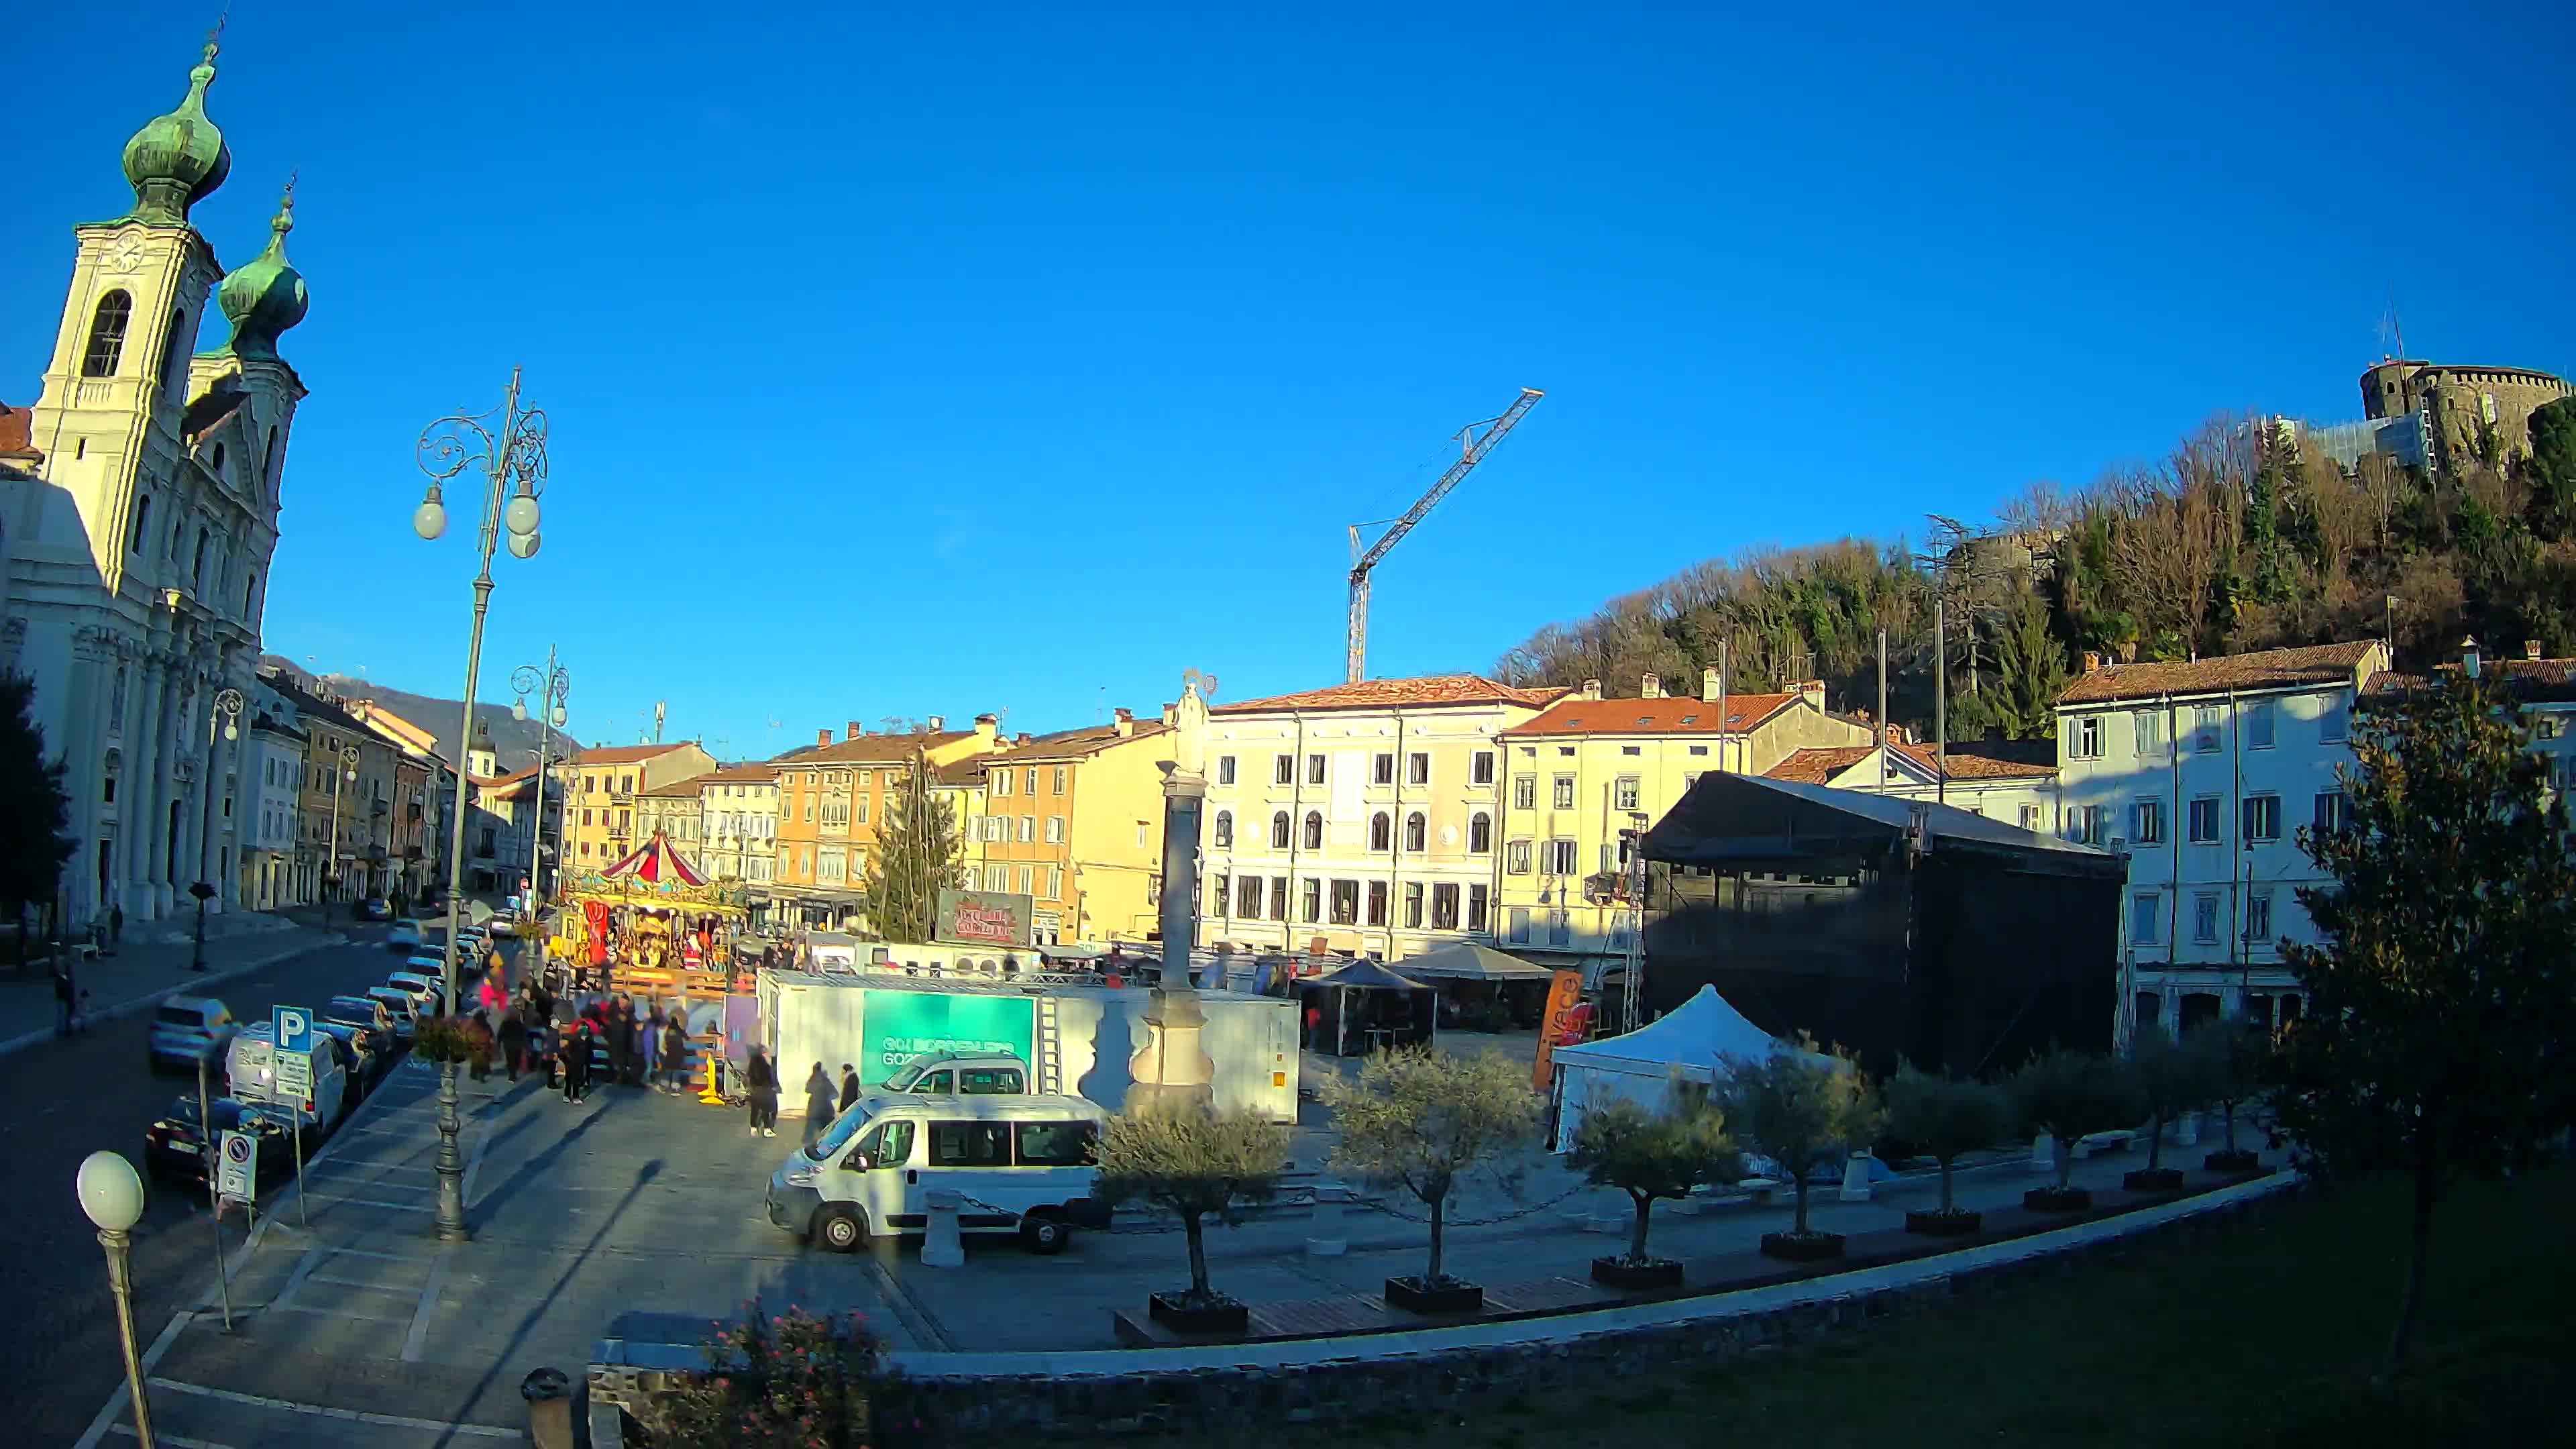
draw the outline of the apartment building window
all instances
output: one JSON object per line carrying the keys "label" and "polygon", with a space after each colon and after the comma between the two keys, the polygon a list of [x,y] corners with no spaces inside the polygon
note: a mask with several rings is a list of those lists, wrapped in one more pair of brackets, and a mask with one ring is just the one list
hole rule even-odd
{"label": "apartment building window", "polygon": [[2154,756],[2162,754],[2166,746],[2166,717],[2160,710],[2139,710],[2132,714],[2135,750],[2139,756]]}
{"label": "apartment building window", "polygon": [[[874,772],[869,770],[855,771],[855,785],[860,788],[868,788],[874,783]],[[836,782],[835,788],[846,789],[850,788],[852,781],[849,777],[843,777]],[[896,782],[890,770],[888,780],[890,785]]]}
{"label": "apartment building window", "polygon": [[1385,812],[1376,812],[1371,819],[1369,831],[1369,850],[1382,852],[1392,848],[1392,818]]}
{"label": "apartment building window", "polygon": [[825,830],[844,830],[849,822],[850,812],[849,802],[844,799],[828,799],[823,802],[821,824]]}
{"label": "apartment building window", "polygon": [[2097,714],[2079,717],[2069,751],[2070,759],[2097,759],[2102,757],[2102,720]]}
{"label": "apartment building window", "polygon": [[1412,853],[1421,853],[1427,849],[1427,818],[1419,811],[1408,813],[1405,824],[1405,849]]}
{"label": "apartment building window", "polygon": [[1304,849],[1317,850],[1322,849],[1324,834],[1324,823],[1320,812],[1309,811],[1304,819],[1303,836]]}
{"label": "apartment building window", "polygon": [[1490,901],[1489,887],[1481,883],[1468,886],[1465,929],[1471,932],[1481,932],[1486,930]]}
{"label": "apartment building window", "polygon": [[2032,831],[2040,831],[2044,829],[2041,807],[2035,805],[2025,804],[2019,807],[2018,819],[2020,828]]}
{"label": "apartment building window", "polygon": [[2220,799],[2215,796],[2196,797],[2189,803],[2188,840],[2195,844],[2214,844],[2220,840]]}
{"label": "apartment building window", "polygon": [[2143,799],[2134,802],[2132,809],[2131,839],[2134,844],[2149,845],[2162,843],[2165,837],[2164,811],[2161,799]]}
{"label": "apartment building window", "polygon": [[1352,879],[1337,879],[1332,882],[1330,901],[1330,923],[1337,925],[1352,925],[1358,922],[1359,882]]}
{"label": "apartment building window", "polygon": [[1049,866],[1046,873],[1047,898],[1054,900],[1062,900],[1062,867]]}
{"label": "apartment building window", "polygon": [[1319,879],[1310,878],[1302,882],[1300,920],[1309,924],[1321,922],[1322,884]]}
{"label": "apartment building window", "polygon": [[846,859],[843,851],[837,848],[824,848],[819,853],[817,871],[817,884],[833,885],[846,883]]}
{"label": "apartment building window", "polygon": [[1217,783],[1221,785],[1232,785],[1236,783],[1236,756],[1229,754],[1218,757],[1217,764]]}
{"label": "apartment building window", "polygon": [[1291,845],[1291,828],[1290,817],[1285,810],[1274,812],[1271,824],[1271,847],[1275,850],[1287,850]]}
{"label": "apartment building window", "polygon": [[2338,790],[2317,793],[2314,802],[2314,830],[2321,835],[2349,828],[2353,822],[2350,797]]}
{"label": "apartment building window", "polygon": [[2348,737],[2348,715],[2346,702],[2339,698],[2328,701],[2319,718],[2319,737],[2322,742],[2337,743],[2346,741]]}
{"label": "apartment building window", "polygon": [[584,808],[581,812],[581,824],[585,829],[593,825],[593,811],[589,808]]}
{"label": "apartment building window", "polygon": [[2103,806],[2087,805],[2069,811],[2069,838],[2079,843],[2091,845],[2103,844]]}
{"label": "apartment building window", "polygon": [[1471,854],[1486,854],[1492,850],[1492,822],[1489,814],[1480,811],[1471,815],[1468,836],[1468,846]]}
{"label": "apartment building window", "polygon": [[1033,894],[1033,866],[1022,865],[1017,868],[1017,894]]}
{"label": "apartment building window", "polygon": [[2274,747],[2276,710],[2274,702],[2270,700],[2254,700],[2243,704],[2241,717],[2246,747],[2250,749],[2266,749]]}
{"label": "apartment building window", "polygon": [[1526,839],[1509,841],[1505,849],[1506,860],[1505,865],[1506,873],[1514,875],[1525,875],[1530,872],[1532,842]]}
{"label": "apartment building window", "polygon": [[991,777],[996,795],[1006,797],[1014,794],[1014,773],[1008,769],[992,772]]}
{"label": "apartment building window", "polygon": [[1639,778],[1634,776],[1617,777],[1614,786],[1614,808],[1623,811],[1636,811],[1639,807]]}
{"label": "apartment building window", "polygon": [[1262,878],[1248,875],[1240,878],[1237,883],[1236,915],[1244,919],[1259,920],[1262,914]]}
{"label": "apartment building window", "polygon": [[1307,757],[1306,784],[1320,786],[1325,784],[1327,779],[1327,757],[1321,753],[1311,753]]}
{"label": "apartment building window", "polygon": [[1288,754],[1281,754],[1274,757],[1274,783],[1280,785],[1292,785],[1295,781],[1295,756]]}
{"label": "apartment building window", "polygon": [[1017,843],[1034,843],[1037,822],[1035,816],[1019,816],[1018,821],[1016,839]]}
{"label": "apartment building window", "polygon": [[1578,867],[1577,842],[1570,839],[1553,839],[1545,842],[1543,857],[1543,874],[1561,877],[1576,874]]}
{"label": "apartment building window", "polygon": [[1575,747],[1568,745],[1559,745],[1556,750],[1557,755],[1562,758],[1574,758],[1578,752]]}
{"label": "apartment building window", "polygon": [[1149,822],[1139,820],[1136,825],[1135,847],[1141,851],[1148,847],[1150,826]]}
{"label": "apartment building window", "polygon": [[[1215,875],[1213,898],[1217,915],[1229,915],[1233,897],[1231,886],[1231,878],[1227,873],[1220,872]],[[1050,869],[1051,885],[1054,872]]]}
{"label": "apartment building window", "polygon": [[987,843],[1000,843],[1006,839],[1008,828],[1008,817],[989,815],[982,818],[983,838]]}
{"label": "apartment building window", "polygon": [[1417,752],[1409,754],[1407,776],[1409,784],[1420,786],[1430,784],[1431,758],[1428,753]]}
{"label": "apartment building window", "polygon": [[[1029,766],[1026,770],[1026,793],[1033,797],[1038,793],[1040,774],[1039,768],[1035,766]],[[898,782],[890,775],[889,784],[893,784]]]}
{"label": "apartment building window", "polygon": [[1381,786],[1394,784],[1395,756],[1390,752],[1381,752],[1374,755],[1372,763],[1372,783]]}
{"label": "apartment building window", "polygon": [[2219,927],[2220,897],[2215,893],[2200,893],[2194,897],[2193,936],[2195,942],[2201,944],[2216,944],[2219,939]]}
{"label": "apartment building window", "polygon": [[1387,882],[1381,880],[1373,880],[1368,883],[1365,924],[1374,927],[1383,927],[1386,923],[1388,900]]}
{"label": "apartment building window", "polygon": [[2219,750],[2222,742],[2222,710],[2217,705],[2201,705],[2195,709],[2194,740],[2193,747],[2196,752],[2207,753]]}
{"label": "apartment building window", "polygon": [[1514,778],[1512,800],[1513,808],[1520,810],[1531,810],[1535,808],[1535,795],[1536,779],[1534,775],[1522,774]]}
{"label": "apartment building window", "polygon": [[1434,929],[1454,930],[1459,928],[1460,887],[1453,883],[1441,883],[1434,886],[1432,892],[1432,924]]}
{"label": "apartment building window", "polygon": [[1507,931],[1509,944],[1526,945],[1530,938],[1530,913],[1527,907],[1510,907],[1507,916]]}
{"label": "apartment building window", "polygon": [[1494,751],[1475,751],[1471,757],[1471,783],[1481,786],[1489,786],[1495,782],[1496,761]]}
{"label": "apartment building window", "polygon": [[1554,777],[1552,793],[1552,807],[1559,810],[1575,808],[1575,777],[1570,775],[1559,775]]}
{"label": "apartment building window", "polygon": [[1407,882],[1404,887],[1404,915],[1403,924],[1406,928],[1419,929],[1423,923],[1424,888],[1420,882]]}
{"label": "apartment building window", "polygon": [[1057,766],[1052,769],[1051,793],[1061,797],[1066,791],[1068,776],[1067,766]]}
{"label": "apartment building window", "polygon": [[2141,892],[2133,895],[2130,905],[2130,939],[2132,944],[2144,945],[2159,944],[2161,939],[2161,895],[2151,892]]}
{"label": "apartment building window", "polygon": [[1271,877],[1269,881],[1269,900],[1268,909],[1269,919],[1275,922],[1285,922],[1288,918],[1289,894],[1289,883],[1286,877]]}
{"label": "apartment building window", "polygon": [[1213,845],[1217,848],[1230,848],[1233,843],[1233,827],[1231,811],[1219,811],[1214,818],[1212,830]]}
{"label": "apartment building window", "polygon": [[2268,889],[2249,890],[2245,899],[2245,939],[2250,944],[2269,943],[2274,937],[2272,918],[2272,892]]}
{"label": "apartment building window", "polygon": [[2276,841],[2280,838],[2281,820],[2279,796],[2266,794],[2247,796],[2241,804],[2243,838],[2252,841]]}
{"label": "apartment building window", "polygon": [[1045,842],[1051,844],[1063,844],[1065,837],[1065,817],[1058,815],[1047,816],[1045,832]]}
{"label": "apartment building window", "polygon": [[1549,944],[1554,947],[1570,947],[1572,938],[1569,912],[1561,909],[1552,912],[1549,919]]}

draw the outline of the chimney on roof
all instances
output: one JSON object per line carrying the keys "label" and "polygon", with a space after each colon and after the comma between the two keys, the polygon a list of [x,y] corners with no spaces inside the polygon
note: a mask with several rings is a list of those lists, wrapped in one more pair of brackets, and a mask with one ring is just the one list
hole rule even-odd
{"label": "chimney on roof", "polygon": [[1660,676],[1654,673],[1645,673],[1641,682],[1641,699],[1657,699],[1665,697]]}
{"label": "chimney on roof", "polygon": [[1113,727],[1117,736],[1123,738],[1132,736],[1134,729],[1133,711],[1125,707],[1117,707],[1112,710]]}
{"label": "chimney on roof", "polygon": [[817,735],[817,747],[827,746],[833,742],[828,728],[818,728]]}
{"label": "chimney on roof", "polygon": [[1015,746],[1025,746],[1031,742],[1031,736],[1023,730],[1015,736],[1014,742]]}
{"label": "chimney on roof", "polygon": [[974,722],[974,732],[980,741],[988,744],[993,741],[998,731],[998,716],[990,712],[977,715]]}
{"label": "chimney on roof", "polygon": [[2524,647],[2524,657],[2526,661],[2536,662],[2541,659],[2541,643],[2536,639],[2526,639]]}
{"label": "chimney on roof", "polygon": [[1578,698],[1589,701],[1598,701],[1601,697],[1601,681],[1595,677],[1583,680],[1578,693]]}
{"label": "chimney on roof", "polygon": [[2083,671],[2085,675],[2091,675],[2097,672],[2101,668],[2103,661],[2102,655],[2097,651],[2088,650],[2083,653]]}
{"label": "chimney on roof", "polygon": [[943,732],[945,720],[943,715],[935,715],[927,716],[927,728],[929,732],[935,733]]}
{"label": "chimney on roof", "polygon": [[1701,699],[1713,702],[1720,697],[1721,688],[1718,669],[1705,666],[1701,672]]}
{"label": "chimney on roof", "polygon": [[859,721],[846,721],[845,727],[846,731],[845,740],[857,740],[865,734]]}
{"label": "chimney on roof", "polygon": [[1798,691],[1807,702],[1821,712],[1825,706],[1825,694],[1824,685],[1821,680],[1802,681],[1798,686]]}

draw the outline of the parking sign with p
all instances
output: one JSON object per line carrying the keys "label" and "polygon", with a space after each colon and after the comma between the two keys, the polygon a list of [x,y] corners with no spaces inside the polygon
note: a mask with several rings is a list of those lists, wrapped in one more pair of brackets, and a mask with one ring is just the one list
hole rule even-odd
{"label": "parking sign with p", "polygon": [[283,1052],[302,1054],[311,1052],[313,1044],[312,1015],[308,1009],[281,1005],[273,1008],[273,1031],[275,1044]]}

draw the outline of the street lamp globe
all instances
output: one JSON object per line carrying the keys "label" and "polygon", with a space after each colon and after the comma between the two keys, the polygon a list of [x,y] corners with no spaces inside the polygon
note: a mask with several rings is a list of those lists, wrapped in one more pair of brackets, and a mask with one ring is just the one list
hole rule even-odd
{"label": "street lamp globe", "polygon": [[511,533],[507,541],[508,551],[515,557],[523,560],[534,556],[539,551],[539,535],[533,532],[527,533]]}
{"label": "street lamp globe", "polygon": [[119,1153],[104,1150],[91,1153],[77,1169],[76,1193],[84,1212],[99,1229],[112,1232],[127,1232],[140,1218],[145,1201],[144,1185],[130,1162]]}
{"label": "street lamp globe", "polygon": [[443,536],[446,526],[446,511],[435,487],[415,511],[412,523],[416,533],[422,540],[433,541]]}
{"label": "street lamp globe", "polygon": [[503,518],[508,531],[514,535],[532,535],[537,531],[540,521],[540,505],[533,495],[523,494],[510,499],[504,509]]}

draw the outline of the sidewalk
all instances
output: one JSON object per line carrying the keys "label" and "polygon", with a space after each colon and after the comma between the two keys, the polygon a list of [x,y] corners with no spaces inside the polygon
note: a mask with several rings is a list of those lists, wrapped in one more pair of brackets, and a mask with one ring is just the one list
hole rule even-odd
{"label": "sidewalk", "polygon": [[[210,915],[205,974],[192,972],[193,939],[174,944],[143,944],[130,935],[117,954],[93,957],[76,967],[75,986],[87,994],[83,1019],[92,1026],[149,1009],[167,996],[205,989],[307,951],[344,943],[345,936],[306,929],[276,918],[248,913],[230,913],[231,928],[218,935]],[[0,1055],[9,1055],[53,1039],[57,1015],[51,975],[39,970],[22,977],[0,978]]]}

